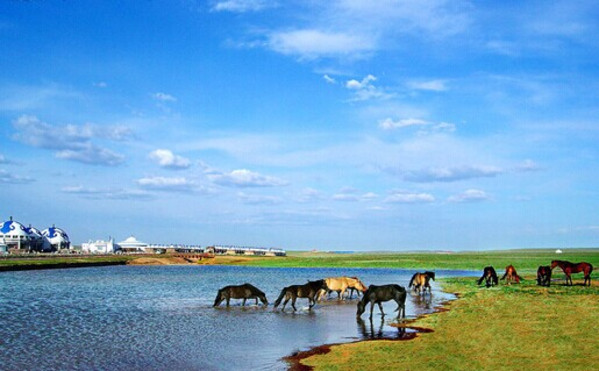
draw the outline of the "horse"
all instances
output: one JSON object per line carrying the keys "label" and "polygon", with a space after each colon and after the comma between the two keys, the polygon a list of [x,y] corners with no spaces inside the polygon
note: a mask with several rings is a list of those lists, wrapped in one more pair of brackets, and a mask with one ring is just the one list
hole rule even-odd
{"label": "horse", "polygon": [[477,284],[480,285],[484,279],[486,282],[486,287],[490,287],[494,285],[498,285],[498,277],[495,270],[492,266],[488,266],[484,268],[483,274],[479,280],[478,279]]}
{"label": "horse", "polygon": [[545,286],[549,287],[550,286],[551,278],[552,271],[550,266],[539,266],[537,272],[537,284],[541,286]]}
{"label": "horse", "polygon": [[226,306],[229,307],[230,299],[243,299],[242,306],[245,306],[246,300],[249,299],[255,299],[257,306],[259,298],[263,305],[268,305],[268,302],[264,292],[263,292],[254,286],[248,283],[236,286],[232,285],[221,288],[218,292],[213,306],[215,307],[219,306],[222,301],[226,299]]}
{"label": "horse", "polygon": [[562,269],[566,276],[566,284],[572,285],[571,273],[576,273],[583,272],[584,276],[584,285],[586,286],[588,280],[588,286],[591,286],[591,279],[590,275],[594,267],[589,263],[585,262],[577,263],[573,263],[566,261],[556,260],[551,261],[551,270],[558,266]]}
{"label": "horse", "polygon": [[507,279],[506,280],[506,285],[510,285],[512,281],[514,281],[519,284],[522,277],[518,275],[513,265],[508,265],[506,268],[505,274],[502,276],[501,280]]}
{"label": "horse", "polygon": [[427,271],[423,273],[415,273],[412,277],[408,286],[409,288],[413,288],[414,291],[420,293],[418,294],[426,293],[426,289],[428,288],[429,296],[431,292],[430,279],[435,280],[435,273],[433,272]]}
{"label": "horse", "polygon": [[364,284],[356,277],[330,277],[325,279],[327,287],[327,291],[322,291],[317,300],[321,300],[324,295],[327,295],[334,291],[338,293],[338,300],[343,300],[345,292],[349,288],[355,289],[363,292],[367,290]]}
{"label": "horse", "polygon": [[320,294],[321,290],[327,290],[328,288],[324,279],[315,281],[310,281],[303,285],[293,285],[283,288],[279,296],[275,302],[273,307],[277,308],[281,301],[285,298],[282,309],[283,312],[286,305],[289,300],[292,300],[291,305],[296,312],[295,302],[297,298],[309,298],[309,309],[311,310],[316,303],[317,296]]}
{"label": "horse", "polygon": [[397,318],[405,318],[405,303],[407,294],[405,288],[396,284],[389,284],[380,286],[370,285],[360,301],[357,304],[357,316],[359,319],[364,312],[367,303],[370,302],[370,319],[372,319],[373,311],[373,307],[375,303],[378,304],[382,316],[386,315],[385,314],[381,303],[386,301],[393,300],[399,305],[395,311],[399,312]]}

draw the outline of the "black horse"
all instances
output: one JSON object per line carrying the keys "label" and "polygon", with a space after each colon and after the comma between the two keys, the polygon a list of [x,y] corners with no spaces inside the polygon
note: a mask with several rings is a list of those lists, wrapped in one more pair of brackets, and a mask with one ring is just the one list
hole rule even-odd
{"label": "black horse", "polygon": [[396,284],[389,284],[380,286],[370,285],[368,289],[364,294],[362,298],[357,305],[357,317],[361,317],[365,310],[366,304],[370,301],[370,319],[372,319],[373,311],[373,307],[375,303],[378,304],[381,313],[384,317],[385,314],[381,303],[386,301],[393,300],[399,305],[395,311],[398,311],[398,319],[401,315],[405,319],[405,303],[407,294],[405,288]]}
{"label": "black horse", "polygon": [[545,286],[549,287],[550,286],[552,271],[550,266],[539,266],[537,272],[537,284],[541,286]]}
{"label": "black horse", "polygon": [[273,307],[277,308],[281,301],[285,298],[282,309],[284,311],[285,307],[289,300],[291,300],[291,305],[296,312],[295,302],[297,298],[309,298],[309,309],[311,310],[315,304],[318,296],[322,290],[326,291],[328,288],[325,280],[322,280],[310,281],[303,285],[293,285],[283,288],[279,296],[275,302]]}
{"label": "black horse", "polygon": [[484,279],[486,282],[486,287],[490,287],[494,285],[498,285],[498,278],[497,274],[495,270],[492,266],[488,266],[484,268],[484,270],[483,274],[481,277],[477,282],[478,285],[480,285]]}
{"label": "black horse", "polygon": [[236,286],[228,286],[224,287],[218,291],[213,307],[219,306],[223,300],[226,300],[226,306],[228,307],[231,298],[236,299],[243,299],[242,307],[244,306],[247,299],[256,299],[256,306],[258,303],[258,298],[264,305],[268,304],[267,298],[263,292],[254,286],[248,283]]}

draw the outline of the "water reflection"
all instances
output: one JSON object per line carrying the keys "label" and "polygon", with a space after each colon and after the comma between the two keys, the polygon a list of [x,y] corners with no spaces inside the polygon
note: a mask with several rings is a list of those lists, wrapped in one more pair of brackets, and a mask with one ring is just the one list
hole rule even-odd
{"label": "water reflection", "polygon": [[[374,321],[356,322],[356,299],[339,301],[335,298],[318,304],[309,312],[307,299],[297,299],[298,312],[274,310],[271,303],[267,308],[250,301],[243,308],[240,302],[232,301],[230,307],[212,307],[216,293],[223,286],[251,282],[261,289],[272,302],[283,287],[311,280],[343,275],[358,276],[367,284],[398,283],[406,287],[413,272],[394,269],[271,269],[213,266],[165,266],[161,267],[121,266],[41,271],[5,272],[0,275],[0,352],[0,370],[27,369],[39,370],[60,369],[162,370],[166,369],[203,370],[236,369],[286,369],[286,364],[280,360],[283,356],[319,345],[376,338],[400,338],[411,331],[394,327],[375,312]],[[452,297],[434,286],[432,297],[418,298],[410,294],[406,304],[407,317],[429,312],[436,306]],[[382,304],[386,313],[392,313],[397,304]],[[440,275],[469,275],[469,272],[449,272]]]}

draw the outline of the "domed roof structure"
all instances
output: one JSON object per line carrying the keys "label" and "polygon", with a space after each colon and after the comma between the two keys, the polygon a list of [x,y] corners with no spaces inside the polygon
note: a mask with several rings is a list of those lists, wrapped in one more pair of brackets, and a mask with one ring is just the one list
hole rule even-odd
{"label": "domed roof structure", "polygon": [[42,232],[38,229],[30,225],[29,227],[25,227],[26,232],[30,235],[31,238],[38,239],[42,239],[43,237]]}
{"label": "domed roof structure", "polygon": [[26,229],[20,222],[14,221],[12,217],[10,217],[10,220],[3,222],[0,226],[0,237],[15,239],[28,239],[30,235]]}
{"label": "domed roof structure", "polygon": [[60,228],[58,228],[53,225],[53,226],[42,231],[42,234],[45,240],[43,245],[45,246],[44,250],[46,250],[48,245],[51,245],[54,249],[70,248],[70,240],[66,232]]}

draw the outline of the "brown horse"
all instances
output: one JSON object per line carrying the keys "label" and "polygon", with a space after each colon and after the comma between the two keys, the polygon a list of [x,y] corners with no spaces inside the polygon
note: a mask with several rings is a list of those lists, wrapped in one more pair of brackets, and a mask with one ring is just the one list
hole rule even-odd
{"label": "brown horse", "polygon": [[427,271],[423,273],[415,273],[411,279],[408,287],[413,289],[416,293],[422,294],[426,293],[427,288],[430,296],[431,291],[430,280],[435,280],[435,273],[433,272]]}
{"label": "brown horse", "polygon": [[480,285],[481,284],[484,279],[486,283],[486,287],[490,287],[498,284],[498,278],[495,270],[492,266],[488,266],[484,268],[483,274],[479,280],[478,279],[477,284]]}
{"label": "brown horse", "polygon": [[285,298],[282,309],[284,311],[286,305],[289,300],[292,300],[291,305],[296,312],[295,302],[297,298],[309,298],[309,310],[316,304],[316,300],[322,289],[323,290],[327,291],[327,286],[325,280],[322,280],[310,281],[303,285],[293,285],[283,288],[279,296],[275,302],[273,307],[277,308],[281,301]]}
{"label": "brown horse", "polygon": [[558,266],[562,269],[566,276],[566,284],[572,285],[571,273],[576,273],[583,272],[584,276],[584,285],[586,286],[588,280],[588,286],[591,286],[591,279],[590,275],[594,267],[589,263],[584,262],[578,263],[573,263],[566,261],[556,260],[551,261],[551,270]]}
{"label": "brown horse", "polygon": [[259,298],[263,304],[266,305],[268,304],[267,298],[263,292],[254,286],[248,283],[244,283],[246,284],[235,286],[227,286],[219,290],[218,292],[213,306],[215,307],[219,305],[224,300],[226,300],[226,305],[228,308],[231,298],[236,299],[243,299],[242,306],[244,306],[247,299],[256,299],[256,306]]}
{"label": "brown horse", "polygon": [[364,293],[367,289],[363,283],[356,277],[330,277],[325,279],[327,287],[327,291],[322,291],[319,296],[318,300],[320,300],[326,295],[333,291],[337,292],[339,300],[343,300],[346,290],[352,288],[360,291]]}
{"label": "brown horse", "polygon": [[515,281],[516,283],[520,283],[521,278],[517,273],[513,265],[507,265],[505,273],[501,279],[502,280],[506,279],[506,285],[510,285],[512,281]]}
{"label": "brown horse", "polygon": [[550,266],[539,266],[538,270],[537,271],[537,284],[541,286],[545,286],[549,287],[550,286],[551,278],[552,271]]}

